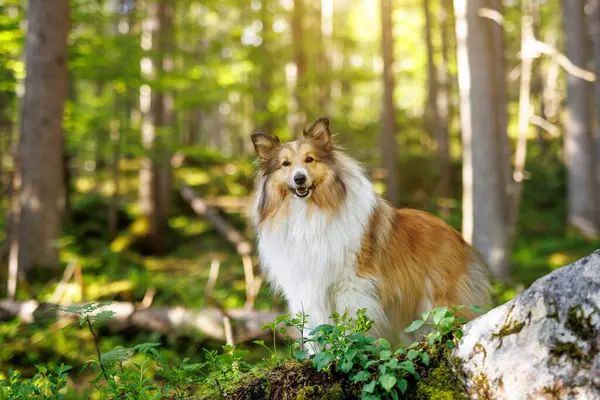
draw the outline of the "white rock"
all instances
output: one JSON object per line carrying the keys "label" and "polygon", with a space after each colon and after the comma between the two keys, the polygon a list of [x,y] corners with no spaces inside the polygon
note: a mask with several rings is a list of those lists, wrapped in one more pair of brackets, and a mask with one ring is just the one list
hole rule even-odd
{"label": "white rock", "polygon": [[509,302],[488,312],[465,326],[465,335],[453,354],[462,359],[469,397],[475,399],[600,399],[600,249],[592,254],[574,263],[561,268],[538,280],[526,291]]}

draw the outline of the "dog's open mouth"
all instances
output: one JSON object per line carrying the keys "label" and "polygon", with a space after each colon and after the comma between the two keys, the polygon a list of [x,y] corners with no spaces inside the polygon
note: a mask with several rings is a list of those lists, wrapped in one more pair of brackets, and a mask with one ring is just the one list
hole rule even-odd
{"label": "dog's open mouth", "polygon": [[292,194],[298,198],[304,198],[308,196],[314,189],[314,185],[313,185],[309,187],[300,187],[294,188],[290,187],[290,192],[291,190]]}

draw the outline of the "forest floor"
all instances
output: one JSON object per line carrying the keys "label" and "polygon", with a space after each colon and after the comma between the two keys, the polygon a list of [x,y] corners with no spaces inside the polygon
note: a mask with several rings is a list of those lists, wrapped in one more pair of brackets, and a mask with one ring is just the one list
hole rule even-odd
{"label": "forest floor", "polygon": [[[64,303],[77,303],[83,301],[117,301],[140,302],[150,289],[155,292],[151,306],[184,306],[191,309],[202,309],[205,305],[204,291],[211,263],[220,261],[220,272],[213,294],[215,301],[225,308],[243,307],[245,299],[245,284],[241,258],[226,240],[213,229],[209,223],[196,216],[176,191],[184,184],[193,187],[201,197],[225,201],[249,196],[252,185],[253,168],[248,160],[230,161],[213,153],[188,154],[187,163],[176,171],[172,215],[167,236],[168,253],[163,257],[150,256],[136,240],[134,227],[140,213],[136,206],[138,162],[134,159],[122,161],[121,200],[124,205],[119,212],[119,234],[113,242],[108,239],[108,204],[114,188],[108,171],[95,171],[75,177],[73,182],[72,211],[64,237],[60,242],[61,260],[65,265],[74,259],[81,263],[86,299],[81,298],[80,286],[73,282],[69,283],[62,299]],[[565,201],[566,193],[564,170],[553,163],[529,164],[531,178],[525,184],[519,223],[519,234],[514,253],[511,275],[513,283],[506,287],[497,284],[497,304],[507,301],[540,277],[599,248],[600,241],[588,241],[565,227]],[[96,353],[90,332],[60,321],[43,321],[27,324],[15,321],[0,323],[0,376],[10,368],[19,369],[25,377],[35,374],[35,364],[70,364],[77,370]],[[188,357],[195,363],[203,360],[203,348],[218,348],[220,344],[191,332],[169,335],[130,329],[114,334],[107,328],[100,327],[102,352],[143,342],[162,342],[165,356],[175,359]],[[403,199],[405,205],[437,213],[437,207],[427,189],[409,187]],[[38,301],[50,301],[58,283],[58,279],[47,282],[34,282],[28,291],[19,290],[18,299],[29,300],[34,292]],[[237,229],[252,237],[243,209],[234,204],[219,211]],[[258,310],[283,310],[285,305],[281,299],[271,297],[267,284],[263,284],[255,304]],[[451,205],[447,221],[460,230],[460,202],[455,200],[445,202]],[[259,360],[266,355],[259,345],[250,344],[240,346],[251,351],[247,361]],[[81,376],[81,382],[74,382],[75,387],[86,380]]]}

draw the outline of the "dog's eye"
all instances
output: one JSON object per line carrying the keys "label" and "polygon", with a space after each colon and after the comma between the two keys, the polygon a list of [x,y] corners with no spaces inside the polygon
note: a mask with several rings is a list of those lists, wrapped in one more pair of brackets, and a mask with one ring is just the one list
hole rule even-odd
{"label": "dog's eye", "polygon": [[309,158],[308,156],[305,160],[306,163],[311,163],[315,160],[313,158],[309,156]]}
{"label": "dog's eye", "polygon": [[282,166],[286,167],[291,165],[291,164],[290,162],[286,160],[286,162],[285,160],[282,164]]}

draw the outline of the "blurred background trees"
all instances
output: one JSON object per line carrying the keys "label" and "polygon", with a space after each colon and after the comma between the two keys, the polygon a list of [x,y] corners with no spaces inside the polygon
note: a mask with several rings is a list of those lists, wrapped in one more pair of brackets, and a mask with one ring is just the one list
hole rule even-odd
{"label": "blurred background trees", "polygon": [[[378,191],[398,207],[415,207],[439,214],[479,248],[497,277],[497,302],[506,301],[546,272],[599,247],[600,217],[600,83],[600,14],[598,0],[251,0],[3,0],[0,11],[0,298],[68,303],[107,299],[151,306],[282,311],[286,305],[261,282],[246,213],[254,169],[250,133],[258,130],[276,134],[286,141],[297,136],[304,125],[324,114],[331,119],[337,142],[366,165]],[[81,357],[76,331],[55,331],[49,321],[30,326],[13,319],[0,325],[0,373],[12,365],[31,365],[41,359],[78,361]],[[197,356],[197,350],[224,340],[248,339],[248,325],[235,325],[227,339],[220,322],[215,331],[173,332],[138,326],[112,330],[107,346],[138,340],[141,335],[168,343],[173,352]]]}

